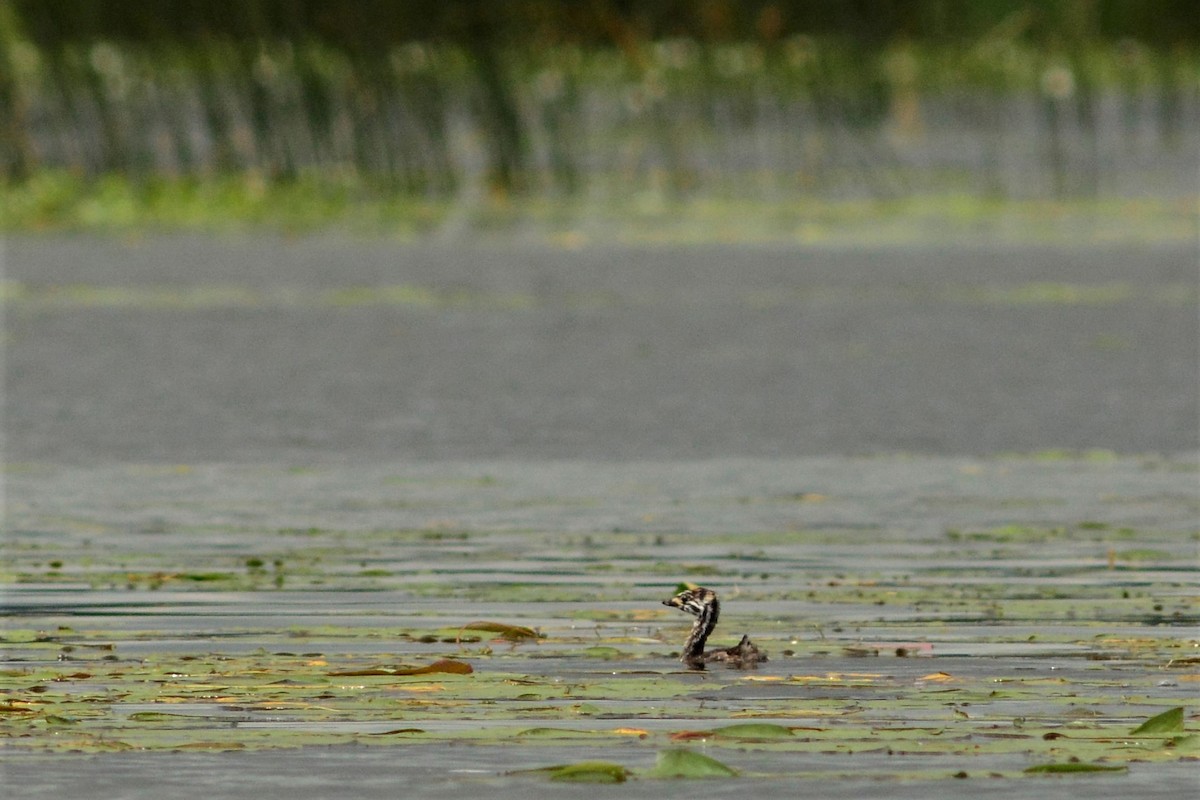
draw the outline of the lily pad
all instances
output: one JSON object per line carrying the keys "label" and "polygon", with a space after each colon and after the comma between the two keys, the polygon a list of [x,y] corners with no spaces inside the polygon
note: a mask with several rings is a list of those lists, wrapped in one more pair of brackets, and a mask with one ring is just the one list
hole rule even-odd
{"label": "lily pad", "polygon": [[1130,735],[1169,735],[1184,732],[1184,712],[1182,707],[1176,707],[1150,718],[1132,730]]}
{"label": "lily pad", "polygon": [[1037,765],[1029,767],[1023,771],[1027,774],[1047,774],[1126,771],[1128,767],[1124,765],[1115,766],[1084,763],[1069,762],[1065,763],[1054,763]]}
{"label": "lily pad", "polygon": [[594,738],[599,735],[597,732],[566,728],[546,727],[528,728],[527,729],[517,732],[516,736],[520,737],[539,738]]}
{"label": "lily pad", "polygon": [[1191,751],[1200,749],[1200,734],[1189,734],[1168,739],[1164,744],[1166,748],[1174,750]]}
{"label": "lily pad", "polygon": [[660,779],[736,777],[739,772],[708,756],[683,749],[671,749],[659,752],[655,767],[645,773],[647,777]]}
{"label": "lily pad", "polygon": [[694,730],[678,731],[671,734],[670,739],[677,741],[717,738],[747,741],[776,740],[787,738],[793,735],[790,728],[770,723],[740,723],[709,730]]}
{"label": "lily pad", "polygon": [[550,780],[568,782],[591,783],[621,783],[626,781],[630,773],[625,767],[614,763],[601,761],[585,761],[572,764],[560,765],[528,771],[547,774]]}
{"label": "lily pad", "polygon": [[161,712],[135,712],[128,715],[129,721],[142,722],[160,722],[170,720],[176,720],[181,718],[185,718],[189,715],[176,714]]}
{"label": "lily pad", "polygon": [[586,657],[607,660],[612,660],[624,657],[626,654],[614,647],[601,645],[597,645],[588,648],[582,652]]}
{"label": "lily pad", "polygon": [[491,621],[474,621],[463,626],[461,630],[481,631],[495,633],[504,639],[516,642],[539,638],[538,633],[532,629],[527,627]]}
{"label": "lily pad", "polygon": [[406,676],[438,673],[457,674],[470,674],[474,671],[469,663],[451,659],[440,659],[428,665],[417,667],[387,668],[383,667],[354,670],[329,672],[329,676],[338,677],[383,676]]}
{"label": "lily pad", "polygon": [[741,723],[721,727],[713,730],[713,734],[719,737],[746,740],[781,739],[793,736],[792,730],[784,726],[768,723]]}

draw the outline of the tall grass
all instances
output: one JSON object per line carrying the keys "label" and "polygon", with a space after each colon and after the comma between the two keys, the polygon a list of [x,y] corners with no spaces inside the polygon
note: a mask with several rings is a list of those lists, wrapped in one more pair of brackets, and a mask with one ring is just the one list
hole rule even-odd
{"label": "tall grass", "polygon": [[1194,51],[1152,49],[1127,40],[1056,51],[997,34],[966,45],[896,40],[873,51],[845,38],[796,36],[771,42],[709,42],[677,37],[644,42],[634,51],[576,44],[501,47],[481,66],[478,53],[451,42],[415,41],[358,53],[312,40],[211,40],[200,44],[99,41],[47,47],[9,36],[0,53],[0,181],[15,187],[49,171],[88,181],[118,174],[139,186],[234,177],[270,186],[314,181],[349,192],[452,204],[520,198],[527,202],[612,204],[709,198],[760,203],[808,198],[889,200],[945,192],[991,200],[1194,194],[1200,138],[1200,60]]}

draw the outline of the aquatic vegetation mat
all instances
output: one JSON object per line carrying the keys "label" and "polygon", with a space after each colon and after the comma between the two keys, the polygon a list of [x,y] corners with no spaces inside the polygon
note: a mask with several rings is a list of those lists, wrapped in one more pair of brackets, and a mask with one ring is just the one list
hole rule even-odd
{"label": "aquatic vegetation mat", "polygon": [[[729,781],[888,776],[936,778],[1114,775],[1200,758],[1200,642],[1197,638],[1195,466],[1185,461],[1062,457],[983,460],[886,459],[691,465],[491,465],[286,469],[255,467],[8,467],[12,505],[3,542],[5,627],[0,636],[0,744],[9,759],[132,751],[281,751],[322,745],[507,752],[502,780],[607,783],[697,779]],[[684,581],[718,590],[723,610],[712,643],[724,647],[748,632],[771,656],[755,670],[686,670],[677,658],[690,619],[660,604]]]}

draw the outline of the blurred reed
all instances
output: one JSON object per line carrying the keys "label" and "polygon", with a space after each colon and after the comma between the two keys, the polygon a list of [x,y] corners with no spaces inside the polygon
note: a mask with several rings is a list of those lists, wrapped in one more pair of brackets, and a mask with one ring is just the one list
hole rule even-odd
{"label": "blurred reed", "polygon": [[449,201],[518,196],[553,203],[570,198],[613,204],[644,191],[668,198],[710,197],[765,202],[801,197],[893,199],[939,191],[1002,199],[1194,194],[1200,139],[1200,62],[1194,49],[1151,47],[1126,38],[1056,48],[1030,44],[1002,26],[972,41],[930,42],[896,37],[872,44],[836,36],[791,35],[747,41],[663,37],[618,47],[574,42],[512,41],[484,49],[436,38],[355,49],[304,36],[142,40],[65,40],[52,46],[12,33],[0,37],[0,181],[12,185],[49,169],[88,179],[117,174],[133,181],[198,180],[235,174],[269,184],[315,179],[354,190]]}

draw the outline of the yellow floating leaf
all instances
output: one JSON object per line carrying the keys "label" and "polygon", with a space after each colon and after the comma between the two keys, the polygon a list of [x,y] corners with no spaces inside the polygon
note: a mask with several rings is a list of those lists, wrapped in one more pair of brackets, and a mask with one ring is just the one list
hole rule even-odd
{"label": "yellow floating leaf", "polygon": [[861,683],[868,683],[873,682],[883,677],[881,673],[852,673],[830,672],[823,675],[795,675],[789,676],[788,680],[803,682],[819,682],[842,683],[851,681]]}
{"label": "yellow floating leaf", "polygon": [[918,680],[936,682],[948,682],[958,680],[949,674],[944,672],[937,672],[935,673],[931,673],[921,677]]}
{"label": "yellow floating leaf", "polygon": [[399,690],[410,693],[435,693],[445,691],[445,686],[442,684],[416,684],[414,685],[405,685],[397,687]]}
{"label": "yellow floating leaf", "polygon": [[642,737],[648,736],[648,731],[644,729],[623,727],[612,730],[614,734],[621,735],[637,736]]}

